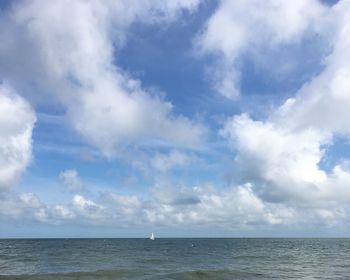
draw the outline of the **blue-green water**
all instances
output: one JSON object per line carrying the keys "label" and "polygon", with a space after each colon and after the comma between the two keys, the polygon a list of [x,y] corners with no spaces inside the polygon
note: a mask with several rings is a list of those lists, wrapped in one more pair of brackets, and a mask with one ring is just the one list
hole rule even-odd
{"label": "blue-green water", "polygon": [[121,279],[350,279],[350,239],[245,239],[157,239],[153,241],[146,239],[59,239],[25,240],[0,240],[0,279]]}

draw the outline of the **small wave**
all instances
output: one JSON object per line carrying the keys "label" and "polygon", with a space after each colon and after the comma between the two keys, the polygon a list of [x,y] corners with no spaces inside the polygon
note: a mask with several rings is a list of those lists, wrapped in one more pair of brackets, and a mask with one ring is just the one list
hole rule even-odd
{"label": "small wave", "polygon": [[134,278],[138,279],[144,274],[140,271],[134,270],[97,270],[99,271],[85,272],[78,272],[58,273],[36,274],[9,275],[0,275],[0,280],[60,280],[93,280],[97,279],[99,280],[122,279],[130,279]]}
{"label": "small wave", "polygon": [[180,272],[176,273],[172,273],[167,275],[167,279],[192,280],[200,279],[204,280],[213,279],[219,280],[238,279],[256,279],[261,278],[262,274],[255,273],[235,270],[196,270],[194,271]]}
{"label": "small wave", "polygon": [[238,259],[253,260],[257,259],[260,260],[268,258],[268,256],[254,255],[239,255],[237,256],[233,256],[230,258],[234,259]]}
{"label": "small wave", "polygon": [[139,263],[146,264],[156,265],[164,263],[164,259],[143,259],[145,260],[140,260]]}

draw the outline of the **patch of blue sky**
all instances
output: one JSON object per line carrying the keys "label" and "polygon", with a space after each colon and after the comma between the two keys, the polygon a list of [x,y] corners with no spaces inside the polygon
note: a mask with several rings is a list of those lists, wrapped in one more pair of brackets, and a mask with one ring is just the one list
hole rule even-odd
{"label": "patch of blue sky", "polygon": [[326,41],[321,37],[316,35],[304,37],[300,42],[283,45],[277,48],[272,48],[260,50],[258,55],[247,55],[243,56],[241,64],[241,91],[243,96],[256,95],[266,95],[269,97],[275,95],[277,99],[284,99],[294,95],[297,90],[314,76],[318,74],[324,69],[323,58],[331,51]]}
{"label": "patch of blue sky", "polygon": [[338,134],[334,136],[332,143],[330,145],[326,145],[322,148],[324,148],[324,155],[321,160],[319,164],[320,168],[328,173],[330,173],[335,166],[338,165],[342,165],[347,169],[349,169],[350,149],[350,142],[348,138]]}
{"label": "patch of blue sky", "polygon": [[331,6],[334,5],[340,1],[341,0],[321,0],[319,1],[323,3]]}
{"label": "patch of blue sky", "polygon": [[4,0],[0,1],[0,12],[1,10],[5,10],[7,9],[16,2],[20,2],[19,1],[13,0]]}
{"label": "patch of blue sky", "polygon": [[215,95],[210,86],[210,81],[205,73],[206,64],[209,62],[207,58],[198,56],[194,47],[194,39],[199,33],[203,27],[207,19],[213,12],[217,3],[208,1],[199,6],[199,10],[192,14],[185,13],[180,21],[167,25],[152,24],[154,25],[134,24],[128,34],[128,40],[125,46],[116,52],[116,60],[119,66],[125,71],[130,73],[141,81],[145,88],[152,88],[156,87],[159,91],[166,95],[166,100],[170,101],[174,106],[174,113],[191,117],[196,116],[201,117],[207,114],[227,110],[234,112],[230,106],[222,108],[222,103],[226,103],[221,96]]}

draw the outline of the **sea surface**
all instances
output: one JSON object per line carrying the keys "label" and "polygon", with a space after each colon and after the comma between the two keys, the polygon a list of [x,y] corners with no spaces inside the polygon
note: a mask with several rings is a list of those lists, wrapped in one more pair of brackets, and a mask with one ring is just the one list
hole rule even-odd
{"label": "sea surface", "polygon": [[67,280],[80,279],[225,279],[350,279],[350,239],[254,239],[250,238],[216,239],[206,239],[157,239],[153,241],[146,239],[52,239],[0,240],[0,279],[24,279],[29,280],[40,279],[44,280],[57,279]]}

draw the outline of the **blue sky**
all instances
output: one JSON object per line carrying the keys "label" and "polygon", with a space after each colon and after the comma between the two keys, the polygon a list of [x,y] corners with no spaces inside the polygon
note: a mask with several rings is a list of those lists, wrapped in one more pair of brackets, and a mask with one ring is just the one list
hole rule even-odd
{"label": "blue sky", "polygon": [[170,0],[164,1],[77,1],[70,5],[67,1],[28,0],[1,2],[0,85],[0,237],[143,237],[153,231],[159,236],[346,236],[349,228],[350,173],[349,168],[349,106],[350,42],[346,35],[350,27],[348,1],[231,1]]}

